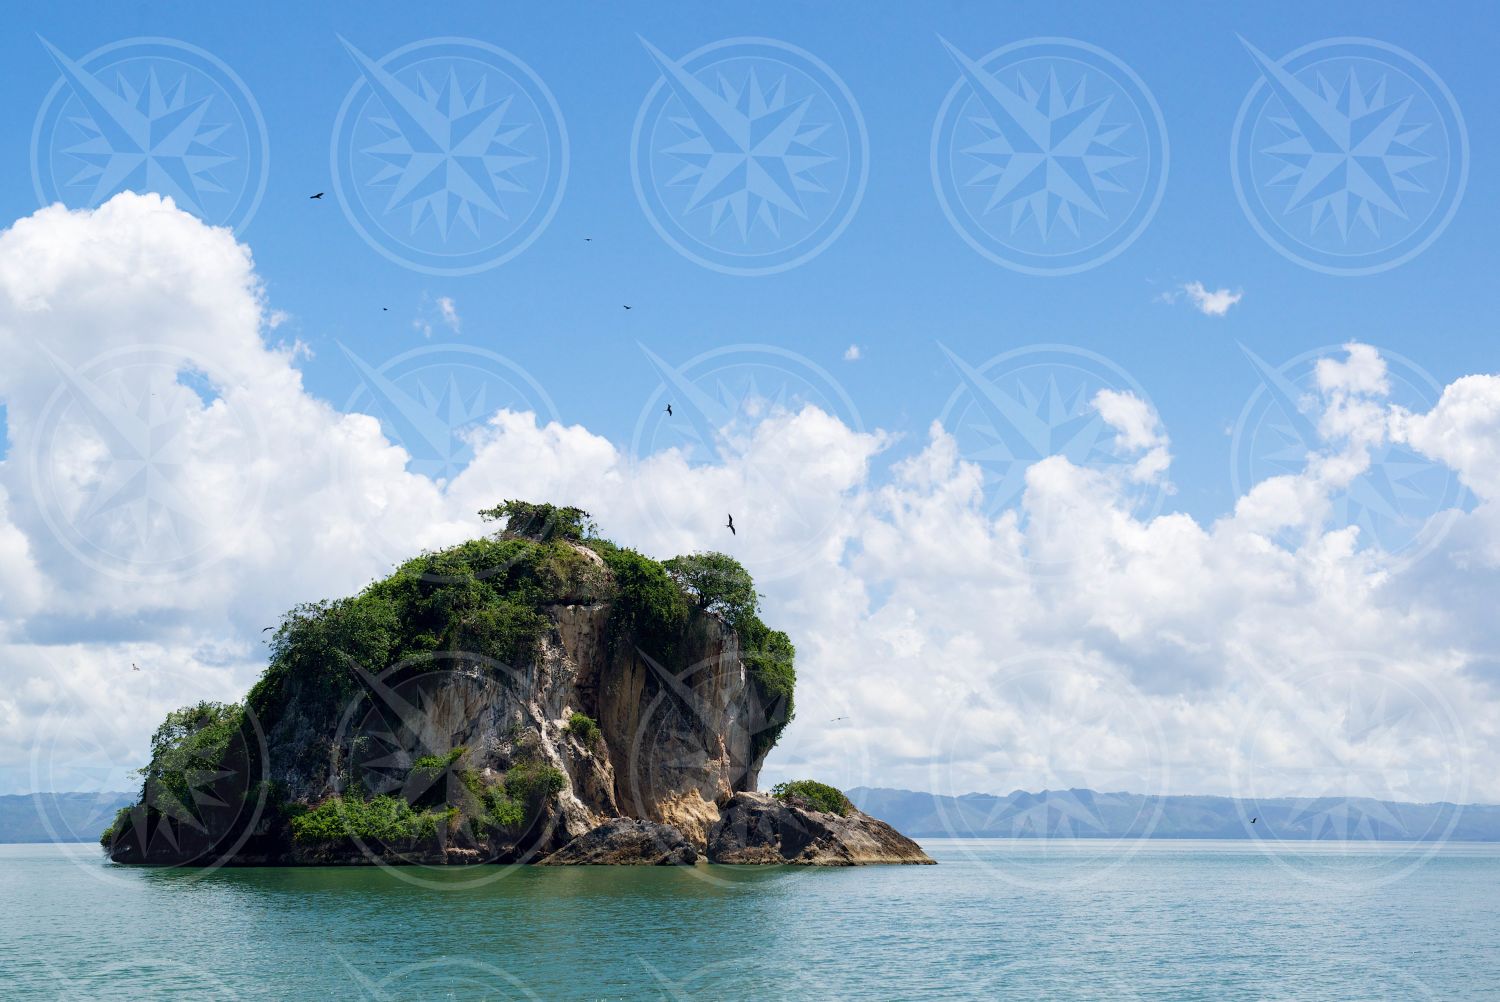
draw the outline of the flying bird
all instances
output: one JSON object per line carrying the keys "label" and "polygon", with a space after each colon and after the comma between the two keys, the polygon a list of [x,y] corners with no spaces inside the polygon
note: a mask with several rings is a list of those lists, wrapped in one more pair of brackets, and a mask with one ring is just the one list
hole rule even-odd
{"label": "flying bird", "polygon": [[318,200],[324,197],[324,192],[321,191],[308,197],[313,200]]}
{"label": "flying bird", "polygon": [[839,716],[841,717],[832,718],[831,722],[836,722],[848,719],[847,716]]}
{"label": "flying bird", "polygon": [[733,535],[738,535],[733,521],[732,513],[727,516],[726,527],[730,530]]}
{"label": "flying bird", "polygon": [[586,237],[584,238],[585,242],[591,242],[592,237]]}
{"label": "flying bird", "polygon": [[673,415],[673,410],[672,406],[669,402],[666,406],[666,413],[669,417]]}
{"label": "flying bird", "polygon": [[140,670],[136,664],[132,662],[131,667],[133,671],[138,671]]}
{"label": "flying bird", "polygon": [[271,626],[267,626],[269,627],[262,628],[261,632],[266,632],[271,630],[275,628]]}
{"label": "flying bird", "polygon": [[630,310],[633,308],[629,305],[623,305],[624,310]]}
{"label": "flying bird", "polygon": [[1253,825],[1254,824],[1255,824],[1258,819],[1259,818],[1252,818],[1250,823]]}
{"label": "flying bird", "polygon": [[382,311],[388,311],[388,307],[382,307]]}

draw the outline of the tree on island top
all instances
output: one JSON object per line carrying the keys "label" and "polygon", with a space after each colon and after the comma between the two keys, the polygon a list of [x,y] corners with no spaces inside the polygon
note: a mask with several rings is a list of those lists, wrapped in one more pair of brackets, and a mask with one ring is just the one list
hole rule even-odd
{"label": "tree on island top", "polygon": [[581,508],[515,500],[506,500],[492,508],[479,511],[480,517],[486,521],[507,520],[502,536],[527,538],[543,542],[554,538],[578,542],[595,535],[597,528],[589,513]]}
{"label": "tree on island top", "polygon": [[[428,673],[457,652],[473,655],[477,672],[532,663],[538,655],[557,603],[607,603],[606,659],[646,649],[673,673],[686,672],[685,653],[697,614],[715,615],[737,634],[737,651],[758,694],[751,757],[764,756],[794,716],[795,650],[788,635],[761,622],[753,583],[747,570],[725,554],[701,553],[659,561],[598,536],[589,512],[577,507],[508,500],[480,513],[486,521],[505,520],[503,531],[414,556],[355,595],[300,604],[285,615],[270,641],[270,661],[242,704],[203,703],[172,712],[154,736],[139,805],[124,812],[102,839],[109,846],[141,843],[130,838],[135,815],[149,819],[176,804],[192,805],[199,777],[226,774],[261,791],[251,737],[267,734],[281,769],[291,765],[310,775],[327,766],[294,756],[322,755],[316,740],[289,737],[335,734],[347,709],[369,698],[360,675],[399,672],[402,679]],[[440,802],[375,802],[386,793],[402,800],[408,791],[364,790],[354,783],[327,808],[274,782],[264,786],[271,838],[304,844],[328,833],[335,817],[357,816],[352,832],[385,832],[397,840],[420,839],[468,819],[487,831],[523,832],[560,777],[547,774],[531,784],[533,762],[490,763],[503,777],[496,786]],[[609,754],[595,733],[599,723],[579,712],[567,728],[597,754]],[[422,777],[445,770],[465,780],[455,761],[420,758],[412,765]],[[236,836],[237,810],[210,831],[214,839]],[[203,819],[174,815],[173,820],[203,828]],[[423,788],[450,790],[455,784],[434,779]]]}
{"label": "tree on island top", "polygon": [[689,595],[700,610],[721,615],[730,626],[737,627],[758,613],[758,596],[749,572],[734,558],[719,552],[706,552],[671,558],[662,564],[672,577]]}
{"label": "tree on island top", "polygon": [[810,810],[832,813],[842,816],[847,816],[855,811],[855,807],[841,790],[833,786],[809,779],[778,783],[772,788],[772,796],[781,801]]}

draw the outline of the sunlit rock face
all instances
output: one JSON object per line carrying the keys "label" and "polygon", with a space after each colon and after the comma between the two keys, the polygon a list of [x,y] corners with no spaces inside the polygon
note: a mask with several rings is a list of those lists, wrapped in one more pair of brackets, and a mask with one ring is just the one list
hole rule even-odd
{"label": "sunlit rock face", "polygon": [[846,866],[876,864],[930,864],[934,862],[913,842],[886,823],[852,808],[844,815],[814,809],[809,805],[744,791],[731,799],[710,831],[707,853],[710,862],[732,864],[781,864],[827,866]]}
{"label": "sunlit rock face", "polygon": [[[198,812],[187,824],[192,860],[180,849],[185,837],[146,818],[109,847],[119,862],[190,863],[201,857],[234,864],[434,863],[534,862],[617,818],[635,819],[675,831],[696,860],[723,806],[738,792],[756,789],[760,767],[785,716],[785,708],[765,698],[741,659],[741,639],[718,615],[691,608],[669,637],[641,635],[617,614],[622,597],[608,563],[585,544],[558,541],[562,571],[533,609],[541,623],[524,659],[506,661],[476,644],[437,650],[393,665],[368,666],[342,648],[328,650],[326,660],[283,673],[248,701],[262,710],[246,730],[234,775],[217,782],[211,798],[245,806],[235,811]],[[371,828],[391,836],[315,839],[295,835],[302,816],[348,803],[383,805],[399,801],[401,827]],[[522,813],[505,825],[493,822],[508,807]],[[557,785],[532,796],[537,777]],[[691,861],[673,844],[673,861]]]}

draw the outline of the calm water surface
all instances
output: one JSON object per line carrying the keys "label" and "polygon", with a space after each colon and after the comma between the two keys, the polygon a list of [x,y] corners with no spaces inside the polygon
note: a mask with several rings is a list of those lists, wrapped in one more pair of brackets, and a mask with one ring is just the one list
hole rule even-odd
{"label": "calm water surface", "polygon": [[1393,844],[1261,847],[1248,842],[1156,841],[1133,843],[933,840],[923,843],[940,866],[818,870],[700,867],[693,870],[610,868],[482,870],[279,869],[188,871],[115,868],[88,846],[0,846],[0,998],[481,999],[1500,999],[1500,846],[1449,845],[1433,850]]}

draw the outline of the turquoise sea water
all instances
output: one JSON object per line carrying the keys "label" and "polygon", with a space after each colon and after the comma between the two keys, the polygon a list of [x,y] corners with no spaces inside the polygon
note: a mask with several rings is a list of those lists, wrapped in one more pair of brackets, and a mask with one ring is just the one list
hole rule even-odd
{"label": "turquoise sea water", "polygon": [[932,841],[924,843],[940,866],[813,870],[707,867],[691,869],[584,868],[151,870],[109,866],[92,846],[0,846],[0,998],[243,999],[1325,999],[1500,998],[1500,845],[1261,846],[1252,842]]}

